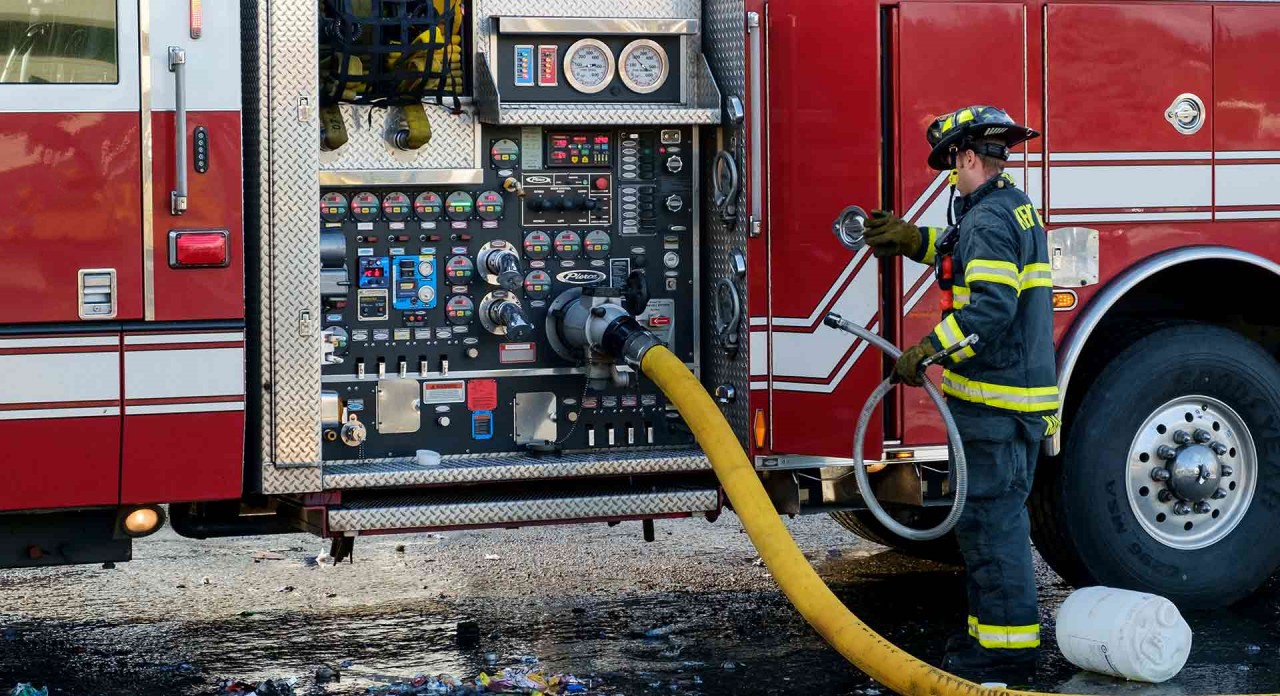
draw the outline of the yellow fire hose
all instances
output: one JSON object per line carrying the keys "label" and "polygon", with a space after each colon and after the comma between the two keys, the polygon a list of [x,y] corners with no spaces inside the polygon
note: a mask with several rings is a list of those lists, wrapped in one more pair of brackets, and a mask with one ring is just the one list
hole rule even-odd
{"label": "yellow fire hose", "polygon": [[737,437],[701,384],[675,355],[660,344],[645,351],[640,368],[675,405],[706,454],[739,519],[782,591],[805,619],[841,655],[877,681],[904,696],[946,696],[1007,694],[1023,696],[1041,696],[1038,692],[985,688],[929,665],[892,644],[852,613],[830,590],[797,547],[768,496]]}

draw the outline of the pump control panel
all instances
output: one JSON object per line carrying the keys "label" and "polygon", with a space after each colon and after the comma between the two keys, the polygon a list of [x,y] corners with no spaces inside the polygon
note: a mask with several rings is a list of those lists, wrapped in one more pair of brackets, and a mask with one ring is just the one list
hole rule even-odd
{"label": "pump control panel", "polygon": [[[326,346],[322,382],[327,398],[343,404],[341,421],[325,423],[323,453],[326,461],[412,456],[424,448],[443,454],[686,445],[694,439],[656,387],[624,368],[618,384],[589,384],[582,365],[547,336],[560,297],[575,289],[604,285],[619,290],[625,306],[687,363],[694,364],[698,333],[697,302],[696,128],[692,127],[523,128],[486,126],[482,133],[486,162],[481,185],[326,186],[320,194],[323,332]],[[357,442],[341,433],[353,419],[363,424],[366,435]]]}

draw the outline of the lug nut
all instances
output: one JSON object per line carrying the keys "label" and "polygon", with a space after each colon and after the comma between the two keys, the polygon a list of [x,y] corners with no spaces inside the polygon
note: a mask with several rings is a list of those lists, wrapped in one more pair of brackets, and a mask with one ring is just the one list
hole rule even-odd
{"label": "lug nut", "polygon": [[1208,445],[1218,456],[1226,455],[1229,449],[1225,444],[1218,442],[1213,442]]}
{"label": "lug nut", "polygon": [[1234,471],[1232,467],[1228,465],[1220,465],[1220,475],[1223,477],[1229,477],[1233,475]]}
{"label": "lug nut", "polygon": [[1167,445],[1160,445],[1157,451],[1157,457],[1166,460],[1172,460],[1176,458],[1176,450],[1175,450]]}
{"label": "lug nut", "polygon": [[1210,496],[1214,499],[1221,499],[1227,497],[1227,492],[1223,488],[1219,488]]}
{"label": "lug nut", "polygon": [[1191,513],[1193,508],[1184,501],[1179,501],[1173,505],[1173,511],[1175,515],[1183,516]]}
{"label": "lug nut", "polygon": [[1168,481],[1171,477],[1170,471],[1162,467],[1156,467],[1152,469],[1150,476],[1153,480],[1159,482],[1163,482]]}
{"label": "lug nut", "polygon": [[1195,504],[1193,508],[1195,513],[1200,514],[1207,514],[1211,512],[1211,507],[1209,503],[1205,501],[1200,501]]}
{"label": "lug nut", "polygon": [[1209,443],[1212,439],[1212,434],[1208,431],[1204,429],[1196,429],[1193,434],[1193,438],[1197,443],[1202,444]]}
{"label": "lug nut", "polygon": [[1158,500],[1163,503],[1168,503],[1173,500],[1174,496],[1170,490],[1165,489],[1158,491],[1157,496]]}
{"label": "lug nut", "polygon": [[1173,440],[1178,444],[1182,445],[1189,444],[1192,440],[1192,436],[1185,431],[1181,430],[1177,430],[1173,435]]}

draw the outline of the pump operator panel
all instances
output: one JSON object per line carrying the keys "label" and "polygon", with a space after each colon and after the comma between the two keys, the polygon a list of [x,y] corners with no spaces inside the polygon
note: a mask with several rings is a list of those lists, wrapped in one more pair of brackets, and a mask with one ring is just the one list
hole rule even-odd
{"label": "pump operator panel", "polygon": [[596,285],[612,287],[643,326],[657,334],[685,363],[693,363],[696,347],[696,129],[692,127],[484,127],[486,162],[483,185],[325,187],[321,191],[322,313],[325,339],[323,453],[325,461],[409,457],[423,449],[449,454],[686,445],[694,439],[660,391],[636,372],[629,373],[631,384],[589,385],[580,367],[547,330],[565,293]]}

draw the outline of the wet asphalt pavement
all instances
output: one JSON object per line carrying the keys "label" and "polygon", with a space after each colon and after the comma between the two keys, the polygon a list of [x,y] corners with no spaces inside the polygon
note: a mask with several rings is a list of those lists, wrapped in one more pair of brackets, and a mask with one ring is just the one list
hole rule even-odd
{"label": "wet asphalt pavement", "polygon": [[[325,546],[307,535],[200,541],[181,539],[167,530],[135,545],[135,560],[110,570],[94,566],[0,572],[0,694],[20,681],[49,686],[51,694],[213,694],[223,679],[298,678],[297,693],[358,694],[393,680],[443,672],[465,677],[524,664],[527,655],[548,673],[570,673],[605,685],[593,694],[889,694],[830,649],[785,600],[730,513],[713,524],[702,520],[658,521],[658,541],[643,543],[638,523],[381,537],[357,541],[355,562],[327,568],[314,562]],[[840,598],[883,636],[936,665],[946,637],[964,623],[965,610],[960,569],[903,557],[857,539],[823,515],[787,521],[803,550]],[[1163,685],[1140,685],[1082,673],[1057,654],[1053,640],[1052,615],[1071,590],[1044,566],[1039,575],[1046,643],[1035,687],[1043,691],[1169,695],[1280,692],[1280,584],[1274,582],[1257,597],[1227,611],[1185,614],[1195,634],[1191,657],[1181,674]],[[479,645],[458,646],[457,624],[473,620],[480,628]],[[323,664],[341,671],[341,682],[316,686],[314,675]]]}

